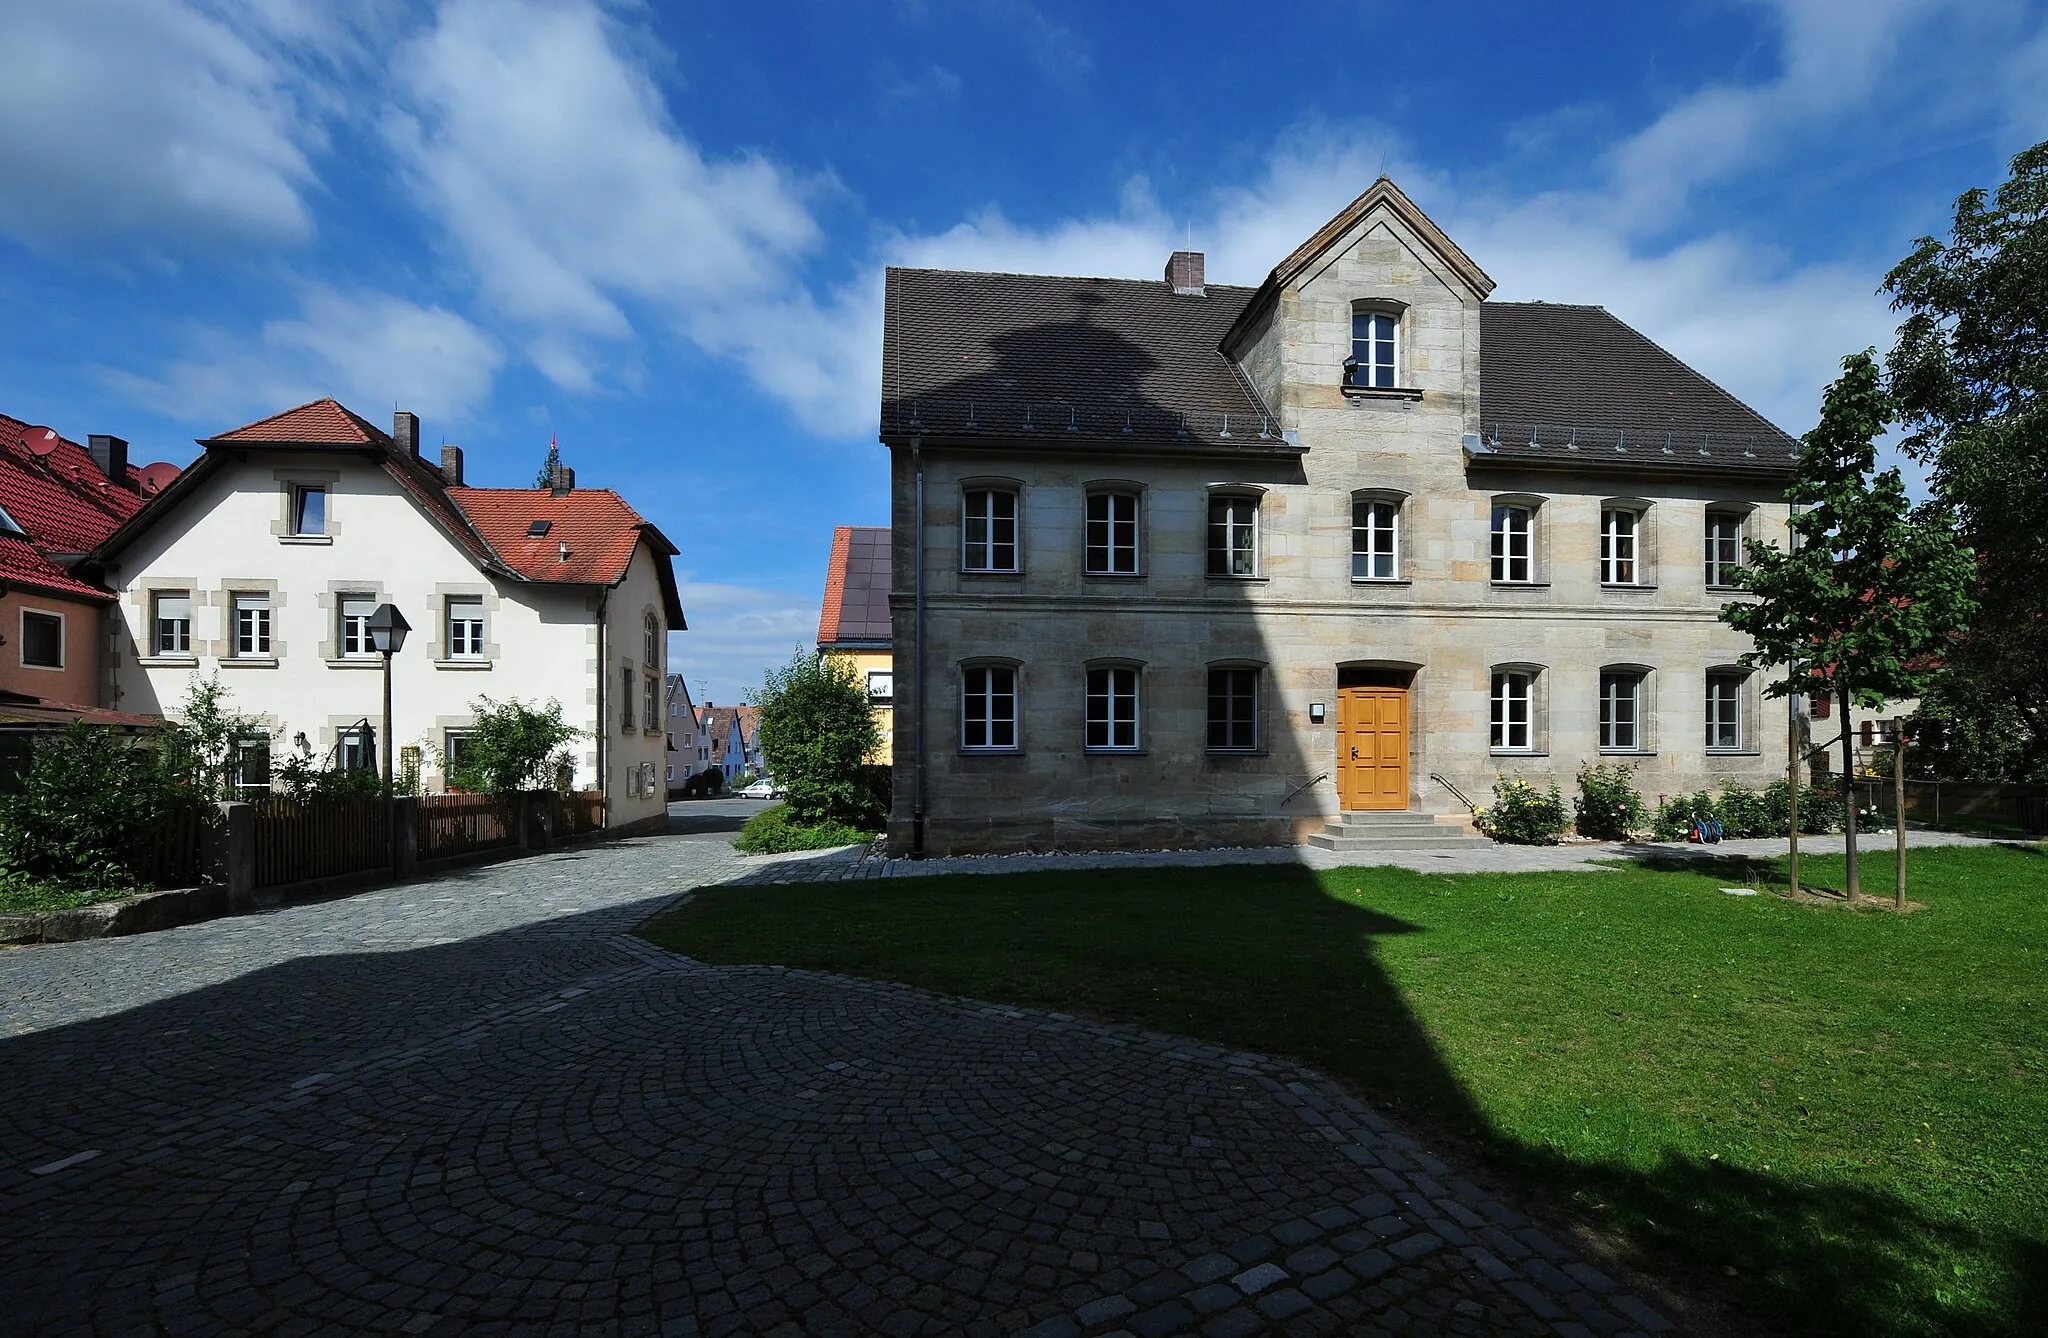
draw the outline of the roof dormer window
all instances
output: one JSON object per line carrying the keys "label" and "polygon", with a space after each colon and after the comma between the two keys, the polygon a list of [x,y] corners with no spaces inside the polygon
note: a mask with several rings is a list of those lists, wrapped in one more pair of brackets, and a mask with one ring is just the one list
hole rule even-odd
{"label": "roof dormer window", "polygon": [[1393,389],[1397,387],[1399,320],[1397,316],[1385,311],[1360,309],[1354,311],[1352,318],[1352,354],[1344,363],[1345,385],[1373,389]]}

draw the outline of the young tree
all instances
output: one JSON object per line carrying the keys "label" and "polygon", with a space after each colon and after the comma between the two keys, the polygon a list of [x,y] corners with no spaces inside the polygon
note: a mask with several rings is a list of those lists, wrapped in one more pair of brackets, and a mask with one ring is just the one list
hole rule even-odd
{"label": "young tree", "polygon": [[448,767],[448,782],[473,793],[501,794],[546,787],[553,782],[557,755],[567,743],[581,737],[583,732],[565,723],[560,702],[551,699],[545,707],[529,706],[515,699],[500,703],[484,695],[471,703],[475,723],[465,737],[461,758]]}
{"label": "young tree", "polygon": [[768,671],[757,705],[759,740],[769,772],[782,781],[792,813],[803,823],[842,822],[858,825],[873,819],[863,798],[862,770],[879,745],[880,735],[865,689],[851,662],[840,656],[807,654],[799,648],[785,667]]}
{"label": "young tree", "polygon": [[[1977,555],[1979,615],[1946,657],[1927,708],[1930,719],[1948,718],[1953,726],[1943,731],[1950,770],[1968,772],[1973,779],[2023,779],[2039,775],[2048,747],[2048,619],[2048,403],[2048,158],[2048,142],[2020,152],[1994,196],[1975,188],[1958,198],[1950,240],[1924,237],[1884,281],[1896,309],[1907,313],[1886,366],[1907,434],[1903,449],[1929,465],[1932,491],[1954,512],[1961,534]],[[2014,725],[2020,730],[2017,750],[2000,746]]]}
{"label": "young tree", "polygon": [[535,487],[541,489],[552,488],[556,470],[560,463],[559,449],[555,439],[552,436],[547,454],[536,478]]}
{"label": "young tree", "polygon": [[1876,470],[1875,442],[1891,420],[1892,406],[1881,385],[1873,349],[1844,359],[1844,373],[1825,393],[1820,422],[1807,436],[1786,496],[1796,509],[1789,523],[1798,544],[1791,552],[1752,539],[1738,584],[1758,598],[1723,605],[1721,619],[1756,643],[1741,659],[1747,667],[1772,667],[1784,675],[1768,685],[1767,695],[1827,695],[1840,705],[1848,892],[1859,892],[1852,738],[1848,729],[1851,702],[1881,710],[1887,701],[1916,695],[1925,687],[1930,657],[1946,646],[1971,612],[1972,558],[1939,514],[1913,515],[1898,469]]}
{"label": "young tree", "polygon": [[244,742],[270,741],[271,731],[259,718],[236,711],[229,705],[230,691],[220,682],[217,672],[208,678],[192,677],[182,704],[157,732],[156,744],[159,767],[198,801],[217,802],[235,797],[234,777],[239,748]]}

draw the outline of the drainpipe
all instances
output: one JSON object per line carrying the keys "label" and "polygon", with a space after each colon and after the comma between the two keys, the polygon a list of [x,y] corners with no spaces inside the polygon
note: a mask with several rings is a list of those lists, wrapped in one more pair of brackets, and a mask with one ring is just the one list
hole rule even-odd
{"label": "drainpipe", "polygon": [[611,810],[609,802],[608,749],[608,721],[606,713],[606,692],[609,669],[607,661],[606,633],[607,614],[610,589],[608,586],[601,595],[596,615],[597,645],[596,722],[596,766],[600,792],[605,807],[606,825],[610,826]]}
{"label": "drainpipe", "polygon": [[914,519],[914,662],[913,679],[914,701],[913,733],[914,737],[914,790],[911,858],[920,860],[925,858],[926,777],[925,760],[925,635],[926,631],[924,518],[925,510],[925,480],[921,454],[921,436],[912,438],[912,458],[915,475]]}

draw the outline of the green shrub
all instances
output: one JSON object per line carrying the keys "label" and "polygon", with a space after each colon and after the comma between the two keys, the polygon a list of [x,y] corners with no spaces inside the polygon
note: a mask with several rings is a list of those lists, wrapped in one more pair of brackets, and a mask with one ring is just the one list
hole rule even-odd
{"label": "green shrub", "polygon": [[1597,839],[1624,840],[1643,827],[1647,806],[1633,783],[1634,766],[1615,763],[1581,767],[1578,777],[1578,794],[1575,805],[1577,829],[1581,835]]}
{"label": "green shrub", "polygon": [[461,758],[446,768],[449,785],[473,793],[502,794],[542,788],[556,780],[563,746],[582,736],[582,732],[564,721],[560,702],[551,699],[545,706],[529,706],[514,698],[501,703],[482,695],[471,704],[475,724],[466,732]]}
{"label": "green shrub", "polygon": [[747,853],[774,853],[827,848],[862,843],[873,839],[876,833],[833,821],[805,824],[798,819],[789,804],[779,804],[756,815],[743,826],[736,848]]}
{"label": "green shrub", "polygon": [[1502,777],[1493,786],[1495,803],[1476,815],[1477,824],[1489,837],[1504,843],[1539,845],[1556,844],[1568,826],[1569,818],[1561,792],[1553,785],[1546,794],[1540,793],[1525,781]]}
{"label": "green shrub", "polygon": [[849,659],[839,655],[813,655],[799,650],[785,667],[768,672],[758,701],[759,739],[767,768],[784,786],[790,807],[809,824],[832,822],[848,824],[871,821],[860,776],[881,743],[879,729],[864,684]]}
{"label": "green shrub", "polygon": [[[1704,791],[1667,798],[1659,807],[1652,828],[1653,839],[1660,841],[1684,841],[1694,817],[1719,819],[1726,838],[1783,837],[1789,833],[1789,784],[1779,779],[1757,793],[1737,783],[1727,784],[1718,798]],[[1800,796],[1801,831],[1809,835],[1825,834],[1841,827],[1844,803],[1839,794],[1808,787]]]}
{"label": "green shrub", "polygon": [[1837,831],[1842,827],[1845,819],[1846,804],[1843,795],[1837,790],[1808,787],[1800,796],[1801,831],[1808,834],[1825,834]]}
{"label": "green shrub", "polygon": [[167,769],[165,753],[134,737],[74,719],[62,732],[38,741],[18,789],[0,796],[0,878],[8,882],[14,899],[29,896],[37,885],[77,892],[137,887],[137,841],[175,810],[201,801],[191,777]]}
{"label": "green shrub", "polygon": [[1653,839],[1659,841],[1679,841],[1685,839],[1695,817],[1702,819],[1716,815],[1713,797],[1703,790],[1690,795],[1678,795],[1667,798],[1659,805],[1652,827]]}
{"label": "green shrub", "polygon": [[1724,837],[1735,839],[1756,838],[1786,835],[1787,827],[1784,821],[1773,822],[1766,797],[1736,782],[1726,782],[1716,803],[1715,812],[1722,825]]}

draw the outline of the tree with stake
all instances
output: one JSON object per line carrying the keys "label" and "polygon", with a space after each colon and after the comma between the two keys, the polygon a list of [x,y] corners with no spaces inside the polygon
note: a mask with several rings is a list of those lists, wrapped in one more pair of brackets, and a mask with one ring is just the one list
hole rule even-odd
{"label": "tree with stake", "polygon": [[1825,393],[1820,421],[1807,436],[1786,498],[1803,507],[1788,522],[1798,542],[1791,552],[1751,539],[1737,584],[1757,598],[1723,605],[1721,619],[1756,643],[1741,659],[1746,667],[1776,667],[1784,674],[1765,689],[1772,698],[1794,693],[1832,696],[1841,708],[1848,895],[1855,897],[1859,888],[1852,738],[1847,727],[1852,702],[1874,709],[1924,690],[1932,656],[1947,645],[1972,611],[1973,558],[1938,512],[1913,514],[1898,469],[1876,470],[1875,442],[1892,419],[1893,407],[1880,382],[1873,349],[1844,359],[1844,373]]}

